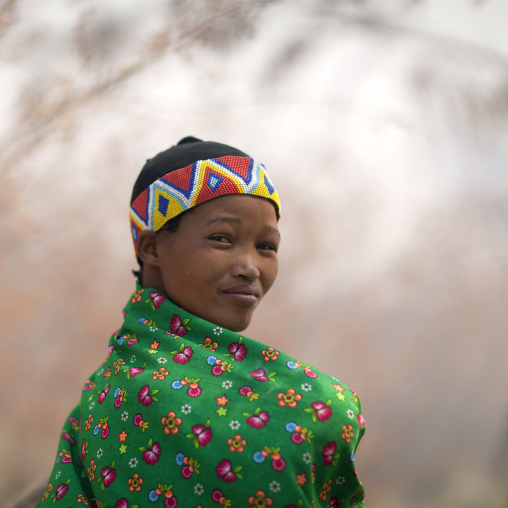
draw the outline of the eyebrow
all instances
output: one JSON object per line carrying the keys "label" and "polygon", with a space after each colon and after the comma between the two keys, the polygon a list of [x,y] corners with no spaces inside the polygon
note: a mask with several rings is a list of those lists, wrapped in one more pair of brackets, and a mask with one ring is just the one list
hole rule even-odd
{"label": "eyebrow", "polygon": [[[208,228],[215,225],[238,223],[242,222],[238,218],[234,217],[223,216],[221,217],[217,217],[209,219],[205,224],[205,227]],[[279,230],[274,226],[270,225],[266,225],[264,229],[267,231],[276,235],[280,238],[281,236]]]}

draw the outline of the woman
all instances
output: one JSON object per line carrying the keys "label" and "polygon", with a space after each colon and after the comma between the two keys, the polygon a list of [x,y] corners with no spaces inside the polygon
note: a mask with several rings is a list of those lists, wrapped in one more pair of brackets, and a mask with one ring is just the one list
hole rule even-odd
{"label": "woman", "polygon": [[40,505],[123,507],[143,506],[192,507],[222,505],[226,507],[349,507],[363,505],[363,488],[355,472],[354,454],[365,427],[357,394],[335,379],[268,346],[239,335],[249,324],[258,304],[276,279],[280,236],[277,226],[280,210],[279,197],[263,166],[241,151],[222,144],[187,138],[146,163],[136,182],[131,201],[131,228],[139,267],[137,288],[124,309],[124,324],[110,339],[108,359],[84,386],[81,401],[68,418],[61,437],[56,464]]}

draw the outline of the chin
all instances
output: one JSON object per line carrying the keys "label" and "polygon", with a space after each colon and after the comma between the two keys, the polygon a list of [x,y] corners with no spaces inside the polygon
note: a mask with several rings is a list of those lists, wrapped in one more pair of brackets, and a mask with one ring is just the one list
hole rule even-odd
{"label": "chin", "polygon": [[224,320],[220,323],[216,323],[220,326],[234,332],[238,333],[244,331],[249,325],[253,316],[241,316],[243,317],[238,317],[230,319]]}

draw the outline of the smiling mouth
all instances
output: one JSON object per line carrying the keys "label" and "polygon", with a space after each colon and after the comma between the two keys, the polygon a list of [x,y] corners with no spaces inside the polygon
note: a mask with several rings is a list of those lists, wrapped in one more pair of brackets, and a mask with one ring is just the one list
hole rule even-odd
{"label": "smiling mouth", "polygon": [[260,295],[259,289],[255,286],[249,286],[238,286],[226,289],[220,292],[223,296],[234,302],[243,306],[250,306],[254,305],[258,302]]}

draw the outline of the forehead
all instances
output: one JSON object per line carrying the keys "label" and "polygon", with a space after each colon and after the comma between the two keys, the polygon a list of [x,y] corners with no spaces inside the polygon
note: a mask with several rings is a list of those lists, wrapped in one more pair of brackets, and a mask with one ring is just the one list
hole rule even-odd
{"label": "forehead", "polygon": [[206,221],[222,215],[229,215],[248,218],[252,220],[261,220],[264,222],[272,222],[277,225],[278,220],[275,205],[269,200],[261,197],[246,195],[227,195],[206,202],[194,208],[193,214]]}

